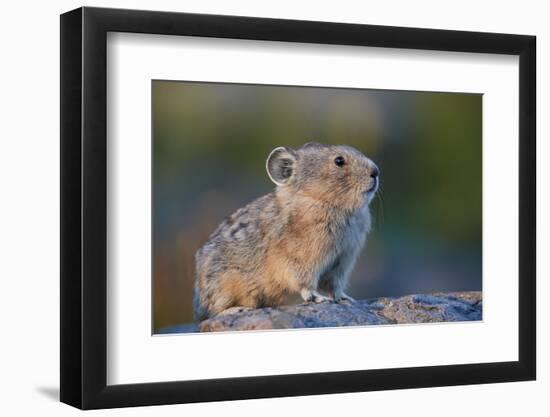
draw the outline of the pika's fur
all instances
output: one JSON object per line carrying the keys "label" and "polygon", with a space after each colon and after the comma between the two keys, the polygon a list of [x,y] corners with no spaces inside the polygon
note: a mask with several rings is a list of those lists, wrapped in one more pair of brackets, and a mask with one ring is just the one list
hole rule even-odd
{"label": "pika's fur", "polygon": [[368,207],[378,188],[379,180],[378,167],[358,150],[345,145],[333,146],[310,142],[295,150],[287,147],[278,147],[269,154],[266,163],[268,175],[277,186],[275,190],[240,209],[222,222],[196,254],[196,277],[193,299],[195,319],[200,321],[234,307],[255,308],[280,305],[289,293],[299,293],[305,301],[354,301],[344,291],[350,274],[370,228],[371,219]]}

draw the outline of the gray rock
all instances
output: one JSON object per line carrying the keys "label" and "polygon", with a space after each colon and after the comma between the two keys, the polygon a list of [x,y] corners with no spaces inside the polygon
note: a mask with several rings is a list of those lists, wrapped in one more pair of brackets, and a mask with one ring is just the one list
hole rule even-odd
{"label": "gray rock", "polygon": [[[227,314],[222,314],[199,323],[199,331],[204,332],[304,328],[333,327],[364,325],[396,324],[417,323],[469,321],[482,320],[482,299],[481,292],[456,292],[451,293],[416,294],[395,298],[384,298],[368,300],[360,300],[353,303],[342,303],[326,302],[318,304],[312,303],[234,312]],[[171,330],[164,333],[173,333]]]}
{"label": "gray rock", "polygon": [[461,293],[443,293],[410,295],[394,299],[388,299],[385,303],[384,307],[381,311],[382,315],[398,324],[415,323],[440,322],[469,321],[482,320],[482,301],[481,292],[463,292]]}
{"label": "gray rock", "polygon": [[190,323],[192,324],[181,324],[162,328],[155,332],[155,334],[164,334],[185,333],[195,333],[199,331],[198,325],[194,323]]}

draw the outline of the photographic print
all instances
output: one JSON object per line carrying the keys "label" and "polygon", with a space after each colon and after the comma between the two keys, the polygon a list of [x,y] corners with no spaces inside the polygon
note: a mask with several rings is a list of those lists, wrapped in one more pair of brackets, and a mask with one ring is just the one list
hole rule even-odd
{"label": "photographic print", "polygon": [[475,321],[482,319],[482,94],[457,93],[153,80],[152,85],[153,212],[152,275],[153,301],[153,334],[285,329]]}
{"label": "photographic print", "polygon": [[[61,165],[60,292],[60,401],[84,409],[251,399],[536,380],[536,37],[525,35],[234,16],[82,7],[62,14],[60,30]],[[346,351],[335,360],[327,360],[326,351]]]}

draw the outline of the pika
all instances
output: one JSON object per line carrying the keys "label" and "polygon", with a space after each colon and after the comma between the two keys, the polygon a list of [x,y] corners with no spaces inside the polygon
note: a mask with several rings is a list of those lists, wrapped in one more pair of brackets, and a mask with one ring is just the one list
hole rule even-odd
{"label": "pika", "polygon": [[359,151],[347,145],[326,145],[310,141],[298,149],[278,147],[271,151],[266,162],[268,176],[276,186],[275,190],[239,209],[221,223],[195,255],[196,269],[193,302],[195,321],[201,321],[235,307],[248,309],[280,305],[290,293],[299,293],[304,301],[354,301],[345,291],[348,280],[371,225],[369,206],[379,186],[379,170],[376,164]]}

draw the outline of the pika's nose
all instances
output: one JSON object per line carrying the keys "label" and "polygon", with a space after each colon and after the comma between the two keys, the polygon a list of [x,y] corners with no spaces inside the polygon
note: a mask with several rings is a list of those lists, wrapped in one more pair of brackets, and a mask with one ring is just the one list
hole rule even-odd
{"label": "pika's nose", "polygon": [[376,179],[379,175],[379,168],[375,165],[374,164],[371,168],[370,175],[372,178]]}

